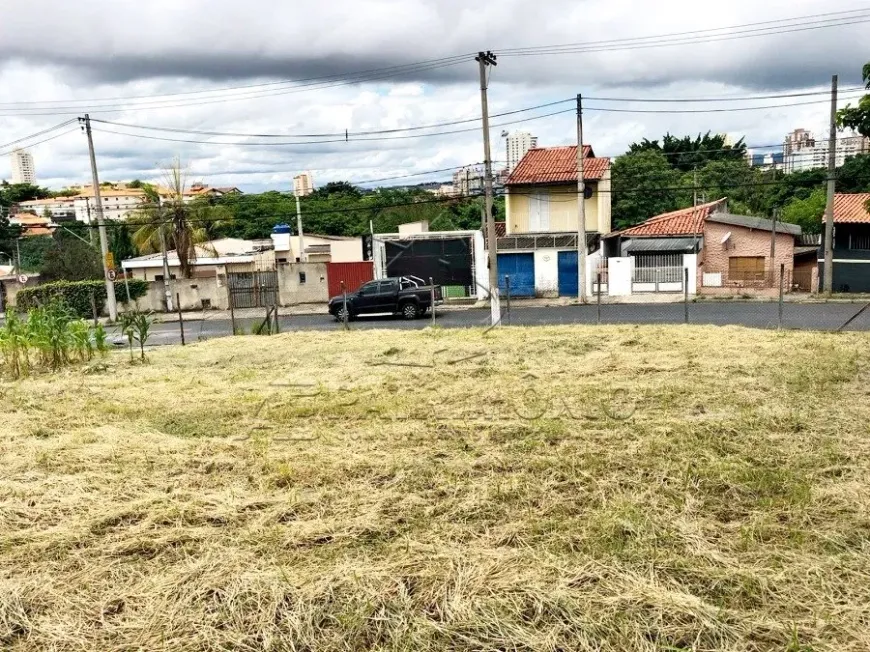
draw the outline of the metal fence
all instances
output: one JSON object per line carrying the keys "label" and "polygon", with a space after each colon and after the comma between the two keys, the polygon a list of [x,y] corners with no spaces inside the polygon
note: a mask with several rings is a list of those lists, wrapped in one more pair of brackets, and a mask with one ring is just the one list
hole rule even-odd
{"label": "metal fence", "polygon": [[678,292],[683,290],[684,273],[683,254],[641,254],[634,257],[634,264],[632,274],[633,292],[658,292],[673,291]]}

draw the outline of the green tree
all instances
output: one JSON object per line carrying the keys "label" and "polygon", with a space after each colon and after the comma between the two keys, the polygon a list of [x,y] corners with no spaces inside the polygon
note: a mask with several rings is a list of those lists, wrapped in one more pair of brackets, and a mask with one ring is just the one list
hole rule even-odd
{"label": "green tree", "polygon": [[631,152],[616,159],[612,166],[612,212],[614,229],[623,229],[641,222],[653,216],[680,208],[677,189],[682,178],[680,172],[672,167],[662,152],[652,147]]}
{"label": "green tree", "polygon": [[823,224],[822,220],[826,205],[826,193],[824,189],[820,188],[815,190],[806,199],[792,199],[783,209],[781,217],[783,221],[801,226],[803,233],[816,234],[821,233]]}
{"label": "green tree", "polygon": [[870,154],[865,154],[859,156],[851,157],[845,161],[844,165],[837,170],[837,192],[852,193],[870,192]]}
{"label": "green tree", "polygon": [[21,228],[16,225],[11,225],[4,210],[0,210],[0,258],[13,261],[16,255],[16,241],[21,235]]}
{"label": "green tree", "polygon": [[54,246],[54,240],[52,236],[37,236],[33,237],[22,238],[19,244],[21,257],[21,269],[25,272],[38,272],[43,266],[47,252]]}
{"label": "green tree", "polygon": [[[853,107],[851,103],[837,113],[837,123],[840,128],[849,128],[853,129],[864,136],[870,137],[870,93],[862,97],[858,102],[857,106]],[[862,77],[866,88],[870,91],[870,61],[863,66]]]}
{"label": "green tree", "polygon": [[107,221],[107,227],[109,239],[109,248],[117,264],[124,260],[137,256],[138,252],[133,242],[130,231],[130,227],[125,223],[117,221]]}
{"label": "green tree", "polygon": [[629,153],[635,153],[645,151],[657,151],[665,155],[671,166],[683,172],[688,172],[706,165],[712,161],[743,161],[747,150],[743,139],[732,145],[726,144],[727,137],[723,134],[713,134],[709,132],[695,137],[688,136],[678,137],[668,133],[663,138],[661,143],[657,140],[652,141],[645,139],[639,143],[632,143],[629,148]]}
{"label": "green tree", "polygon": [[44,261],[40,271],[41,282],[62,280],[74,281],[103,279],[102,263],[99,252],[87,242],[71,235],[61,235],[60,231],[54,237],[53,245],[45,252]]}

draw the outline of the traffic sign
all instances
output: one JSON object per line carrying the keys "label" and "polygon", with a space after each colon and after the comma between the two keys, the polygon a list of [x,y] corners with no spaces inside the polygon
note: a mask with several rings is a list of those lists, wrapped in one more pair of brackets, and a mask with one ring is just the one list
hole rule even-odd
{"label": "traffic sign", "polygon": [[25,274],[20,274],[17,279],[19,283],[23,285],[27,283],[29,279],[29,277]]}
{"label": "traffic sign", "polygon": [[108,273],[108,279],[112,281],[116,280],[117,276],[116,270],[110,269]]}
{"label": "traffic sign", "polygon": [[110,251],[106,253],[105,260],[106,266],[109,270],[113,270],[115,267],[115,263],[113,253]]}

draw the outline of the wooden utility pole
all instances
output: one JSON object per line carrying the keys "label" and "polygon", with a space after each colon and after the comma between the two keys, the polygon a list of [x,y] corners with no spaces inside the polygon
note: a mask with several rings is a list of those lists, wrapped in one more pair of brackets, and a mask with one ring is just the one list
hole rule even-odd
{"label": "wooden utility pole", "polygon": [[824,280],[824,294],[831,295],[833,288],[833,252],[834,218],[833,211],[836,174],[836,124],[838,81],[838,76],[833,74],[832,81],[829,142],[828,163],[827,196],[825,216],[824,253],[824,266],[823,270]]}
{"label": "wooden utility pole", "polygon": [[482,123],[484,143],[485,182],[485,216],[487,239],[489,247],[489,277],[491,312],[491,323],[494,327],[501,321],[498,279],[497,252],[497,240],[493,212],[493,197],[492,168],[487,93],[487,73],[486,69],[488,65],[496,66],[496,55],[489,51],[485,52],[481,51],[475,59],[479,64],[482,112]]}
{"label": "wooden utility pole", "polygon": [[578,295],[581,303],[586,303],[587,299],[586,283],[587,251],[584,168],[583,141],[582,102],[582,96],[578,93],[577,98],[577,175],[578,197],[578,227],[577,231],[578,265]]}
{"label": "wooden utility pole", "polygon": [[107,296],[107,305],[111,322],[117,321],[117,305],[115,296],[114,283],[109,274],[108,259],[109,250],[106,229],[104,220],[98,174],[89,115],[85,114],[84,118],[80,119],[84,124],[88,142],[96,211],[102,260]]}

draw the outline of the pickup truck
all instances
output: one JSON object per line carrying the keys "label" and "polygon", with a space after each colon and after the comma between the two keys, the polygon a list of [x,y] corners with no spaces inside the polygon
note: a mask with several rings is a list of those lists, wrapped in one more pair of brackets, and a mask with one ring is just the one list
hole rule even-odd
{"label": "pickup truck", "polygon": [[[383,313],[399,314],[406,319],[413,319],[421,317],[432,307],[432,286],[425,285],[424,280],[413,277],[396,277],[371,281],[363,285],[355,292],[347,294],[347,319],[352,319],[359,315]],[[328,306],[329,313],[338,321],[344,321],[344,296],[340,295],[330,299]],[[435,286],[435,304],[442,302],[441,286]]]}

